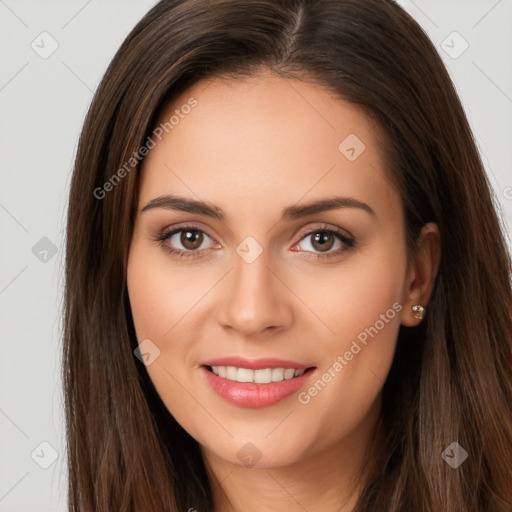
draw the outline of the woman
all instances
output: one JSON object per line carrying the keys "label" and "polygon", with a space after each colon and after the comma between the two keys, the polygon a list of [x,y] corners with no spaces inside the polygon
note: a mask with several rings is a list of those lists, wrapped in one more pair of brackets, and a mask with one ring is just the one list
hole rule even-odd
{"label": "woman", "polygon": [[76,511],[244,511],[283,510],[496,512],[512,510],[512,350],[510,261],[486,176],[461,104],[438,54],[419,26],[395,2],[384,0],[162,0],[140,21],[118,51],[98,88],[83,128],[72,181],[68,214],[64,362],[69,470],[69,509]]}

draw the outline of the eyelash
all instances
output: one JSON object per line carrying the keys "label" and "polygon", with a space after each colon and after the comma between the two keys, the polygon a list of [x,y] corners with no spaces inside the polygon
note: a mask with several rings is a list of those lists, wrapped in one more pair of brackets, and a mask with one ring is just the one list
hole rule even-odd
{"label": "eyelash", "polygon": [[[324,253],[314,253],[313,259],[323,259],[338,256],[342,253],[355,247],[355,239],[348,236],[343,232],[334,228],[326,226],[322,226],[311,230],[299,233],[300,238],[299,243],[309,236],[319,233],[326,233],[334,235],[344,246],[332,252]],[[196,226],[192,225],[184,225],[167,229],[155,237],[155,240],[159,245],[167,250],[169,254],[173,254],[180,258],[187,260],[197,258],[196,255],[206,249],[198,251],[186,251],[170,247],[164,243],[175,234],[184,231],[196,231],[201,232],[213,240],[214,239],[203,230]],[[303,251],[310,253],[312,251]]]}

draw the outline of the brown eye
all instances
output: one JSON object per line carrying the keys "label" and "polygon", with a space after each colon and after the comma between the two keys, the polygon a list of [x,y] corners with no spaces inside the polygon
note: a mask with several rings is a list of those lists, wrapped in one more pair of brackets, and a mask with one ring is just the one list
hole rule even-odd
{"label": "brown eye", "polygon": [[307,257],[323,258],[339,256],[347,250],[355,247],[355,239],[349,236],[346,232],[328,227],[323,228],[318,228],[302,234],[302,238],[296,247],[299,247],[300,251],[312,254]]}
{"label": "brown eye", "polygon": [[204,237],[202,232],[198,230],[191,230],[187,229],[181,231],[180,242],[185,249],[190,250],[194,250],[198,249],[201,245],[203,241]]}
{"label": "brown eye", "polygon": [[[347,240],[342,239],[341,235],[329,230],[317,230],[311,232],[305,236],[304,236],[299,245],[304,243],[302,250],[308,252],[325,253],[334,248],[335,249],[342,248],[345,244]],[[335,248],[336,242],[337,246]]]}
{"label": "brown eye", "polygon": [[169,252],[177,254],[187,254],[200,253],[204,249],[212,248],[208,246],[208,240],[213,243],[213,240],[203,230],[185,226],[180,228],[176,228],[165,232],[158,236],[157,240],[169,250]]}
{"label": "brown eye", "polygon": [[321,252],[328,251],[333,247],[336,237],[332,233],[328,232],[317,232],[313,234],[311,244],[315,249]]}

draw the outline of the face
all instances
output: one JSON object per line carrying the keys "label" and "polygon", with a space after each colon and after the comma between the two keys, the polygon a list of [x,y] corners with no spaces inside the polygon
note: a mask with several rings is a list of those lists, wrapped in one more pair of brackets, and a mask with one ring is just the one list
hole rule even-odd
{"label": "face", "polygon": [[359,433],[368,432],[378,417],[381,390],[392,361],[398,330],[409,298],[410,276],[401,199],[386,174],[378,149],[376,125],[361,110],[312,84],[263,74],[244,80],[228,82],[217,78],[199,82],[173,101],[160,120],[164,123],[175,117],[145,159],[141,175],[139,207],[128,259],[128,288],[137,337],[149,355],[147,371],[166,406],[179,423],[199,442],[205,452],[230,463],[241,465],[250,460],[262,467],[287,466],[334,447],[351,446]]}

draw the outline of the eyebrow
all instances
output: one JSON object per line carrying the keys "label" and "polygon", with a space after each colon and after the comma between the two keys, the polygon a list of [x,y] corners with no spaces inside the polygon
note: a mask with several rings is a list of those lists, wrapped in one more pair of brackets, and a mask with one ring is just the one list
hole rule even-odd
{"label": "eyebrow", "polygon": [[[346,197],[334,197],[317,200],[300,206],[295,205],[285,208],[282,213],[282,220],[294,220],[314,214],[336,209],[347,208],[357,208],[367,212],[372,216],[376,216],[375,211],[367,204],[354,198]],[[220,220],[225,220],[225,215],[222,209],[211,203],[207,202],[190,199],[174,195],[164,195],[153,199],[148,202],[140,212],[148,211],[157,208],[195,213],[208,216]]]}

